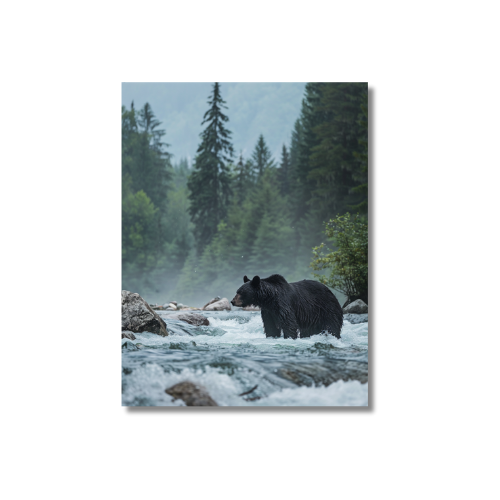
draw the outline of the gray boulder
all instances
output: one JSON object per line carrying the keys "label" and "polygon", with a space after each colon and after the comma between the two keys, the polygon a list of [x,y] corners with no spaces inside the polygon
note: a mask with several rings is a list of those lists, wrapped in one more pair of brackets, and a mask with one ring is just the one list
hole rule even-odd
{"label": "gray boulder", "polygon": [[128,331],[124,331],[123,333],[122,331],[121,338],[126,338],[130,340],[135,340],[136,338],[134,334],[132,332]]}
{"label": "gray boulder", "polygon": [[136,333],[140,333],[146,331],[163,336],[168,336],[168,332],[164,320],[159,317],[144,300],[139,294],[124,290],[122,290],[122,331],[127,330]]}
{"label": "gray boulder", "polygon": [[222,299],[215,302],[213,302],[205,306],[204,307],[203,309],[207,311],[216,311],[231,310],[231,305],[228,300],[227,298],[222,298]]}
{"label": "gray boulder", "polygon": [[209,305],[214,303],[220,300],[222,298],[219,296],[217,296],[212,299],[206,304],[201,308],[204,309]]}
{"label": "gray boulder", "polygon": [[181,399],[185,402],[186,406],[219,406],[210,396],[204,387],[186,381],[177,384],[165,390],[166,393],[172,396],[174,400]]}
{"label": "gray boulder", "polygon": [[360,299],[358,299],[351,303],[347,306],[343,308],[343,312],[345,313],[358,314],[363,314],[368,313],[368,306],[365,302]]}
{"label": "gray boulder", "polygon": [[174,316],[174,318],[195,326],[209,326],[209,320],[204,316],[200,314],[192,313],[185,313]]}

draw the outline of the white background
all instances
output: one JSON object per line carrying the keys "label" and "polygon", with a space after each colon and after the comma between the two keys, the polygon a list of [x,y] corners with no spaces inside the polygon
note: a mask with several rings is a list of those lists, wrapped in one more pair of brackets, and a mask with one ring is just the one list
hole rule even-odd
{"label": "white background", "polygon": [[[184,2],[182,8],[170,2],[3,2],[0,13],[2,54],[1,169],[2,258],[1,421],[2,498],[68,498],[381,498],[385,499],[498,498],[498,337],[498,256],[499,142],[498,17],[494,2],[350,2]],[[372,369],[370,410],[251,410],[133,411],[121,407],[119,330],[120,304],[120,97],[121,81],[217,81],[368,81],[371,92],[371,262],[370,333]]]}

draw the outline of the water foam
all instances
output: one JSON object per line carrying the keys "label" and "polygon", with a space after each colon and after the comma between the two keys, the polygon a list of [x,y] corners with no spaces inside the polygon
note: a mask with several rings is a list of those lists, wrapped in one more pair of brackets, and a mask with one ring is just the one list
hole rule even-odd
{"label": "water foam", "polygon": [[[351,324],[345,320],[340,339],[324,334],[302,339],[266,338],[259,313],[237,312],[208,314],[210,326],[195,327],[185,324],[180,328],[174,327],[177,321],[164,316],[171,335],[163,337],[147,332],[136,334],[136,341],[127,341],[139,346],[139,351],[123,352],[123,405],[183,406],[183,401],[174,401],[164,392],[166,388],[185,380],[203,385],[220,406],[366,406],[368,402],[368,385],[352,380],[345,382],[341,380],[327,385],[299,386],[276,373],[283,362],[295,364],[316,359],[319,364],[325,357],[347,353],[361,353],[367,360],[368,338],[368,323]],[[255,386],[259,388],[246,397],[237,396]]]}

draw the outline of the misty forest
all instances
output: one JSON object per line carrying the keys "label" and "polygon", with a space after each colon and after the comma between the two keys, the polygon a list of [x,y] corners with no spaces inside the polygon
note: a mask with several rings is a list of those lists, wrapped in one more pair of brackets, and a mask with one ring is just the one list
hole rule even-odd
{"label": "misty forest", "polygon": [[208,98],[205,115],[198,117],[202,130],[192,163],[186,158],[175,159],[169,151],[168,133],[148,103],[138,110],[133,104],[122,108],[122,289],[135,291],[150,302],[164,303],[174,299],[185,304],[200,305],[216,295],[231,298],[242,283],[243,275],[265,277],[278,272],[290,282],[305,279],[316,279],[331,287],[341,302],[361,298],[368,304],[368,91],[367,83],[308,83],[305,87],[300,114],[289,126],[289,143],[283,144],[279,158],[272,156],[264,135],[260,136],[247,156],[233,148],[231,129],[231,112],[221,95],[222,84],[215,83]]}

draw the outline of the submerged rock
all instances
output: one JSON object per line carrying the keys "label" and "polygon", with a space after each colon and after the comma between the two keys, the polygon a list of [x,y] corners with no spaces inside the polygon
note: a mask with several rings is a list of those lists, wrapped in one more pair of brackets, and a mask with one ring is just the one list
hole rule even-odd
{"label": "submerged rock", "polygon": [[288,380],[300,386],[304,385],[309,386],[321,384],[327,386],[334,382],[341,380],[345,381],[354,380],[364,383],[368,383],[368,363],[362,361],[338,359],[324,359],[326,360],[301,363],[296,363],[286,362],[275,372],[278,376]]}
{"label": "submerged rock", "polygon": [[131,342],[127,341],[122,344],[122,350],[135,351],[140,349],[134,344]]}
{"label": "submerged rock", "polygon": [[343,318],[348,321],[352,324],[357,324],[361,323],[368,322],[368,314],[357,314],[348,313],[344,314]]}
{"label": "submerged rock", "polygon": [[206,389],[201,386],[194,384],[191,382],[185,381],[166,389],[165,392],[170,395],[175,399],[181,399],[185,402],[186,406],[218,406],[218,404],[211,398]]}
{"label": "submerged rock", "polygon": [[124,290],[122,290],[122,331],[130,331],[134,333],[140,333],[145,331],[157,334],[163,336],[168,336],[168,332],[166,328],[166,324],[162,318],[156,313],[150,307],[139,294]]}
{"label": "submerged rock", "polygon": [[174,316],[174,318],[195,326],[209,326],[209,319],[204,316],[200,314],[194,313],[185,313]]}
{"label": "submerged rock", "polygon": [[128,331],[123,331],[121,336],[122,340],[124,338],[126,338],[130,340],[135,340],[136,338],[134,334],[132,332]]}
{"label": "submerged rock", "polygon": [[226,297],[222,299],[211,303],[205,306],[204,305],[204,310],[209,311],[216,311],[231,310],[231,305]]}
{"label": "submerged rock", "polygon": [[360,299],[358,299],[351,303],[347,306],[343,308],[343,312],[345,313],[358,314],[363,314],[368,313],[368,306],[365,302]]}

